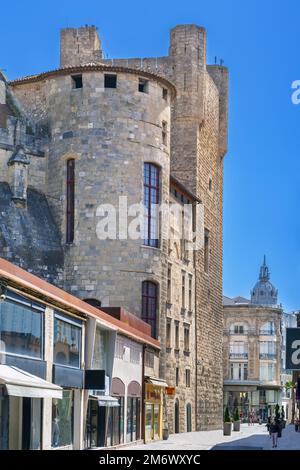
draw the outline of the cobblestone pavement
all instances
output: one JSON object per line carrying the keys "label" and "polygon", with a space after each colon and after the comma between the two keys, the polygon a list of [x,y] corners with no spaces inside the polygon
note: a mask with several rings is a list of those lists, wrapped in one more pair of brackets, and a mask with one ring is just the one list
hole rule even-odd
{"label": "cobblestone pavement", "polygon": [[222,430],[214,431],[206,431],[171,435],[167,441],[160,441],[149,444],[133,446],[129,450],[207,450],[211,449],[216,450],[278,450],[300,450],[300,433],[295,432],[293,424],[288,426],[282,431],[282,437],[278,439],[278,448],[272,449],[272,441],[270,438],[265,425],[258,425],[250,426],[242,423],[240,432],[232,432],[231,436],[223,436]]}

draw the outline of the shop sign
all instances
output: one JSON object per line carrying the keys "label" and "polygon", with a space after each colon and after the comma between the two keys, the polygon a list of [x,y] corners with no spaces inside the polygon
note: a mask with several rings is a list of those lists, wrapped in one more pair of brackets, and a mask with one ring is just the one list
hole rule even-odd
{"label": "shop sign", "polygon": [[286,370],[300,370],[300,328],[287,328],[286,331]]}
{"label": "shop sign", "polygon": [[166,387],[165,390],[166,395],[171,396],[175,396],[176,391],[175,387]]}

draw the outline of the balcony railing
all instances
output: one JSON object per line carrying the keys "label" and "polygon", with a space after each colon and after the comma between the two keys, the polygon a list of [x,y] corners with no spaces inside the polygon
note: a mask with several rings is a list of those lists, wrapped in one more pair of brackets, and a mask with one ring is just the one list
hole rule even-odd
{"label": "balcony railing", "polygon": [[276,335],[276,334],[275,330],[260,330],[259,334],[262,335],[267,336],[271,336]]}
{"label": "balcony railing", "polygon": [[276,353],[260,353],[259,356],[260,359],[271,360],[275,360],[277,356],[276,357]]}
{"label": "balcony railing", "polygon": [[248,352],[241,352],[237,353],[229,353],[229,357],[232,359],[248,359]]}

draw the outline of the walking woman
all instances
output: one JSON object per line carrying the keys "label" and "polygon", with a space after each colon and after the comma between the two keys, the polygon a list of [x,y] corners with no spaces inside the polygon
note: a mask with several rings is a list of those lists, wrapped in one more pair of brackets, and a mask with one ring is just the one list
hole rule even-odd
{"label": "walking woman", "polygon": [[270,429],[271,434],[272,438],[273,448],[277,448],[278,438],[279,425],[278,424],[274,418],[271,424]]}

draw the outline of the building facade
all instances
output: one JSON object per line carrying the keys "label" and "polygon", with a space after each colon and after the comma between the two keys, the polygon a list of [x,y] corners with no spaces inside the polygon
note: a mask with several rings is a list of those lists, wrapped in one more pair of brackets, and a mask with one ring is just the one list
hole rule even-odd
{"label": "building facade", "polygon": [[282,334],[281,330],[282,308],[277,305],[277,292],[270,281],[269,271],[264,258],[260,273],[259,279],[251,293],[251,300],[240,297],[233,298],[223,297],[224,327],[223,356],[224,378],[224,406],[228,406],[231,413],[237,408],[246,422],[250,412],[254,411],[256,418],[265,421],[268,416],[274,415],[275,405],[281,403],[281,376]]}
{"label": "building facade", "polygon": [[[166,416],[159,420],[173,432],[219,428],[222,424],[222,217],[222,192],[223,160],[227,147],[227,87],[228,73],[226,67],[206,64],[206,31],[195,25],[181,25],[171,29],[169,53],[166,57],[104,60],[96,27],[61,30],[61,56],[59,69],[12,81],[0,80],[0,163],[3,199],[0,246],[0,255],[47,279],[76,296],[104,307],[122,306],[151,325],[152,335],[161,341],[159,375],[172,389],[167,397]],[[180,199],[180,204],[202,204],[204,216],[198,234],[203,241],[202,247],[188,254],[182,245],[171,244],[163,237],[164,219],[152,208],[156,204],[169,204]],[[146,209],[142,237],[130,239],[124,217],[131,225],[135,215],[134,206],[141,201]],[[118,236],[113,238],[102,220],[112,206],[114,210],[109,229],[117,228]]]}
{"label": "building facade", "polygon": [[[144,387],[144,354],[147,347],[158,361],[160,347],[158,341],[152,338],[149,325],[139,321],[139,329],[125,322],[94,307],[0,258],[0,281],[1,291],[0,314],[0,450],[22,450],[81,449],[95,447],[108,447],[142,441],[145,435],[143,411],[145,404]],[[162,395],[165,385],[155,374],[159,372],[152,370],[153,380],[157,380]]]}

